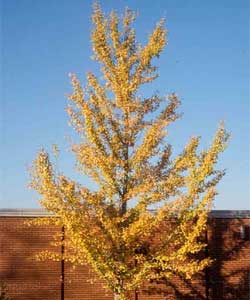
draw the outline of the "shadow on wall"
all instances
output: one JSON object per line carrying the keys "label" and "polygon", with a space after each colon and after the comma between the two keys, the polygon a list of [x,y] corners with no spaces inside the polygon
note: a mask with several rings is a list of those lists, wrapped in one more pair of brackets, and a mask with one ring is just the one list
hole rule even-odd
{"label": "shadow on wall", "polygon": [[158,294],[160,300],[199,300],[249,300],[250,290],[250,246],[249,235],[244,239],[241,235],[241,228],[244,226],[249,229],[250,223],[250,219],[210,219],[208,229],[208,244],[207,253],[214,261],[210,267],[206,269],[204,273],[196,276],[193,281],[186,280],[177,274],[171,282],[155,284],[142,290],[141,296],[139,295],[138,300],[142,299],[155,299],[153,295]]}

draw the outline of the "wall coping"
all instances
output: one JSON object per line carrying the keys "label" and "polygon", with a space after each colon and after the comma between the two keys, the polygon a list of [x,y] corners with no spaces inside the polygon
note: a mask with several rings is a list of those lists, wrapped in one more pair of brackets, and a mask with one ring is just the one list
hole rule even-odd
{"label": "wall coping", "polygon": [[[53,216],[53,214],[43,209],[0,209],[0,217],[40,217]],[[209,215],[210,218],[250,218],[250,210],[212,210]]]}
{"label": "wall coping", "polygon": [[212,210],[210,213],[210,217],[213,218],[250,218],[250,210]]}
{"label": "wall coping", "polygon": [[38,217],[53,216],[53,214],[43,209],[39,209],[40,208],[36,209],[0,209],[0,217]]}

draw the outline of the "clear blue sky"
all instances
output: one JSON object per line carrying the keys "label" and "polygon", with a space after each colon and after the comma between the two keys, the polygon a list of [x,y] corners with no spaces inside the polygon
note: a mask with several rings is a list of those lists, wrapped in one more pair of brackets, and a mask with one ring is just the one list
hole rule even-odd
{"label": "clear blue sky", "polygon": [[[204,1],[196,0],[157,0],[153,1],[141,0],[101,0],[101,4],[106,13],[112,8],[122,13],[125,6],[138,11],[139,15],[135,24],[139,41],[143,42],[155,24],[162,16],[166,16],[166,23],[169,30],[169,44],[158,62],[160,77],[153,85],[148,87],[147,92],[159,90],[162,95],[174,91],[181,97],[183,103],[181,109],[184,113],[183,118],[171,127],[169,139],[175,145],[177,154],[192,135],[202,135],[202,146],[208,146],[220,120],[224,120],[228,129],[232,134],[230,145],[219,162],[220,166],[228,169],[227,174],[219,185],[219,194],[215,202],[215,209],[249,209],[249,39],[249,0],[219,0]],[[43,146],[50,150],[53,143],[57,143],[60,147],[59,168],[68,176],[84,181],[74,170],[72,154],[68,152],[68,143],[66,137],[73,134],[73,130],[66,124],[68,120],[65,110],[67,103],[65,94],[71,92],[68,72],[77,72],[83,83],[88,70],[98,71],[97,64],[90,59],[91,51],[90,36],[91,24],[90,20],[92,1],[86,0],[45,0],[41,1],[27,0],[1,0],[2,32],[1,38],[2,58],[1,82],[3,89],[1,97],[1,192],[0,208],[29,208],[38,207],[36,194],[27,188],[28,180],[27,168],[36,154],[37,150]]]}

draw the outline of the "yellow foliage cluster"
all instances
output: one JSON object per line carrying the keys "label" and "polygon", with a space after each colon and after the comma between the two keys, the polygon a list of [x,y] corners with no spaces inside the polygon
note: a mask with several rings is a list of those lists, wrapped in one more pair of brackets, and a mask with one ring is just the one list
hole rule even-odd
{"label": "yellow foliage cluster", "polygon": [[[150,36],[146,45],[142,46],[136,42],[134,29],[130,26],[136,15],[128,9],[120,19],[114,11],[106,18],[98,4],[94,4],[92,40],[94,57],[100,64],[103,77],[102,82],[92,73],[87,73],[87,85],[83,89],[75,74],[71,74],[73,93],[69,96],[70,102],[68,110],[72,125],[81,136],[81,143],[72,146],[80,170],[92,178],[98,186],[98,190],[94,192],[67,178],[56,173],[46,151],[40,151],[33,164],[31,186],[42,196],[41,205],[59,217],[55,219],[55,224],[64,226],[66,234],[64,259],[76,264],[89,264],[106,283],[109,288],[122,299],[127,299],[128,292],[138,288],[147,279],[169,278],[173,273],[179,273],[188,278],[206,267],[211,260],[192,258],[191,254],[198,254],[206,245],[200,238],[206,227],[207,216],[216,192],[214,188],[225,172],[215,170],[218,154],[224,150],[229,136],[225,131],[223,125],[220,126],[209,149],[199,152],[199,137],[193,137],[179,156],[172,158],[170,145],[166,143],[167,126],[179,118],[177,111],[180,101],[175,93],[163,98],[156,95],[146,99],[138,95],[139,88],[143,84],[151,82],[157,77],[156,68],[152,63],[153,57],[158,57],[166,44],[166,31],[163,20],[158,23]],[[57,255],[47,251],[38,255],[39,259],[58,259]],[[36,223],[49,222],[44,219]],[[155,211],[149,210],[155,206]]]}

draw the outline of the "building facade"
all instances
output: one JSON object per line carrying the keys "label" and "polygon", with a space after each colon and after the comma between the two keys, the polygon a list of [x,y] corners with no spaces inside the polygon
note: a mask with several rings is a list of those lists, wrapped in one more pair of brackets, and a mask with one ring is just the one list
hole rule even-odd
{"label": "building facade", "polygon": [[[69,265],[63,262],[54,262],[50,261],[40,262],[33,259],[34,254],[44,249],[48,249],[54,234],[62,234],[62,229],[53,227],[28,227],[24,224],[27,219],[47,216],[46,212],[39,210],[0,210],[0,281],[6,284],[9,296],[14,300],[113,300],[113,295],[102,287],[102,283],[88,267],[78,267],[74,269]],[[191,282],[176,276],[167,285],[161,282],[148,284],[142,287],[135,299],[142,300],[250,300],[250,241],[249,237],[250,225],[250,211],[212,211],[208,220],[207,238],[208,246],[204,254],[214,259],[213,264],[202,273],[197,275]]]}

